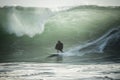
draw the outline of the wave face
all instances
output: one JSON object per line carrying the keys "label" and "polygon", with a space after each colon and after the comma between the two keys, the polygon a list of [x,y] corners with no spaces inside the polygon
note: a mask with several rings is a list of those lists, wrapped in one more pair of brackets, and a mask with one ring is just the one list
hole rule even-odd
{"label": "wave face", "polygon": [[[87,42],[84,44],[70,50],[66,53],[67,55],[67,53],[70,54],[70,53],[74,55],[83,55],[87,53],[99,53],[112,52],[119,53],[120,51],[120,27],[115,27],[117,28],[113,28],[107,32],[99,38],[93,41],[89,42]],[[77,53],[78,54],[73,54],[73,53]]]}
{"label": "wave face", "polygon": [[119,37],[120,31],[119,33],[120,19],[120,8],[118,7],[108,7],[88,6],[78,6],[80,7],[75,7],[70,9],[54,13],[49,9],[45,8],[34,8],[14,7],[6,7],[0,8],[0,38],[1,36],[0,43],[0,60],[1,62],[10,61],[33,61],[46,62],[45,57],[51,54],[52,53],[56,53],[56,51],[54,47],[57,41],[60,40],[64,43],[64,48],[65,56],[73,55],[78,55],[78,57],[81,55],[85,54],[96,53],[110,53],[105,55],[107,55],[111,54],[113,52],[119,53],[119,44],[120,39]]}

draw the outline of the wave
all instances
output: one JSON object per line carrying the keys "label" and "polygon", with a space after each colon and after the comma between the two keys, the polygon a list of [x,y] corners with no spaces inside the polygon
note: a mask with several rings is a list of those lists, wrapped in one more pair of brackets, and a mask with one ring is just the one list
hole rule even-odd
{"label": "wave", "polygon": [[[104,7],[104,6],[88,5],[82,5],[84,6],[71,7],[67,7],[55,8],[51,9],[47,8],[41,8],[27,7],[15,6],[17,7],[11,6],[13,7],[8,6],[2,7],[0,9],[0,23],[1,27],[3,27],[8,33],[12,34],[16,34],[18,36],[28,35],[28,36],[32,37],[36,35],[36,34],[40,34],[44,32],[45,25],[48,23],[48,19],[51,19],[52,16],[56,16],[60,14],[58,13],[61,13],[73,11],[78,9],[81,10],[81,9],[84,10],[88,9],[90,10],[94,9],[99,10],[103,9],[101,10],[120,10],[120,7],[118,6],[110,6]],[[56,13],[57,10],[57,15]],[[82,14],[84,14],[83,12]]]}
{"label": "wave", "polygon": [[119,29],[114,27],[116,27],[120,25],[120,8],[112,8],[108,7],[106,8],[102,8],[98,6],[94,8],[91,7],[93,6],[85,7],[80,6],[76,8],[72,8],[58,12],[52,12],[50,9],[46,8],[34,8],[14,7],[6,7],[0,8],[0,38],[1,36],[0,43],[0,61],[38,61],[40,62],[44,58],[52,53],[55,53],[56,51],[54,48],[56,41],[61,40],[64,44],[64,48],[65,56],[71,55],[75,55],[79,56],[88,53],[101,53],[108,52],[111,50],[116,51],[114,50],[119,50],[119,45],[115,45],[119,43]]}
{"label": "wave", "polygon": [[41,34],[44,30],[44,25],[49,17],[53,15],[53,13],[50,9],[46,8],[27,8],[21,7],[17,6],[19,7],[6,7],[0,8],[0,23],[5,30],[9,33],[12,34],[16,34],[18,36],[28,35],[28,36],[32,37],[37,34]]}
{"label": "wave", "polygon": [[109,52],[112,51],[113,53],[113,51],[117,53],[119,53],[120,51],[120,41],[119,43],[120,39],[120,27],[116,27],[118,28],[113,28],[106,33],[102,36],[96,40],[86,43],[70,50],[67,52],[66,52],[65,56],[66,54],[73,55],[83,55],[87,53],[103,53],[109,51]]}
{"label": "wave", "polygon": [[108,6],[96,5],[82,5],[78,6],[70,7],[69,11],[70,10],[77,9],[118,9],[119,11],[120,7],[120,6]]}

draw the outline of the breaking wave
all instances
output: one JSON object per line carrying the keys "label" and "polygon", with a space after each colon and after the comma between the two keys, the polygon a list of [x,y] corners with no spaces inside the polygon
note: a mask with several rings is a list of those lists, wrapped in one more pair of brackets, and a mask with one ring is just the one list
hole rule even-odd
{"label": "breaking wave", "polygon": [[83,55],[87,53],[103,53],[107,51],[116,51],[116,53],[120,51],[119,49],[120,47],[120,41],[119,43],[120,39],[120,27],[116,27],[118,28],[114,28],[110,30],[102,36],[96,40],[89,42],[86,43],[77,47],[72,49],[67,52],[66,52],[65,56],[66,54],[71,55]]}
{"label": "breaking wave", "polygon": [[80,57],[81,55],[95,53],[110,53],[112,52],[119,53],[120,43],[120,27],[117,26],[120,26],[120,7],[111,7],[91,6],[78,6],[80,7],[69,8],[71,9],[65,8],[63,9],[53,10],[46,8],[34,8],[14,7],[6,7],[0,8],[0,38],[1,36],[0,43],[0,61],[37,61],[42,62],[43,58],[53,53],[56,53],[56,50],[54,49],[55,43],[59,40],[63,42],[64,44],[64,48],[65,56],[75,56]]}
{"label": "breaking wave", "polygon": [[16,34],[18,36],[28,35],[28,36],[32,37],[37,34],[41,34],[44,30],[44,26],[48,18],[53,15],[53,13],[50,9],[46,8],[32,8],[16,7],[2,7],[4,8],[0,8],[0,13],[1,11],[0,18],[1,18],[0,23],[2,26],[2,27],[6,29],[6,31],[10,33],[11,34]]}

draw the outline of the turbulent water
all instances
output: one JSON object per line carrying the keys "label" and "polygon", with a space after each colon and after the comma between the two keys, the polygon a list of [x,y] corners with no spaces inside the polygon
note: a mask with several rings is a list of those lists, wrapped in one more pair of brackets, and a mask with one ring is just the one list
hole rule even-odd
{"label": "turbulent water", "polygon": [[1,36],[0,43],[0,61],[2,62],[17,61],[32,61],[45,62],[49,62],[54,61],[54,59],[50,60],[45,58],[51,54],[56,53],[56,51],[54,47],[57,41],[60,40],[64,43],[64,47],[63,62],[76,62],[83,61],[83,56],[85,60],[87,60],[91,59],[95,58],[106,61],[106,59],[110,61],[115,61],[119,62],[119,57],[118,57],[120,50],[120,26],[120,9],[119,7],[115,7],[85,6],[81,6],[70,8],[69,8],[62,10],[54,11],[50,9],[46,8],[26,8],[18,6],[19,7],[4,7],[0,8],[0,38]]}
{"label": "turbulent water", "polygon": [[77,65],[61,64],[57,64],[51,63],[53,64],[47,63],[40,63],[42,64],[38,63],[3,63],[1,64],[0,65],[0,80],[118,80],[120,79],[119,68],[120,68],[119,64],[101,64],[103,65],[99,64],[85,65]]}
{"label": "turbulent water", "polygon": [[[82,6],[66,8],[58,8],[57,10],[53,9],[45,8],[19,7],[21,6],[13,7],[6,7],[0,7],[0,80],[120,80],[120,63],[119,65],[120,59],[120,7],[114,7],[92,6]],[[61,55],[49,58],[47,57],[52,54],[56,54],[56,50],[54,49],[55,45],[58,40],[62,41],[64,45],[64,53],[59,53]]]}

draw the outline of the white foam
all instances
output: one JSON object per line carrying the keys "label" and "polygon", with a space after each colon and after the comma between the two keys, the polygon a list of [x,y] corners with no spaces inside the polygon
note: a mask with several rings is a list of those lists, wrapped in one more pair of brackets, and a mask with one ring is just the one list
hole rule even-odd
{"label": "white foam", "polygon": [[9,12],[7,17],[8,21],[7,20],[8,25],[6,26],[7,30],[10,34],[16,34],[18,36],[28,35],[28,36],[32,37],[37,34],[41,34],[44,30],[44,25],[49,17],[52,16],[52,12],[48,9],[39,9],[31,10],[31,12],[28,8],[28,11],[26,7],[25,9],[27,10],[17,10],[14,8],[15,9],[11,9],[10,12]]}
{"label": "white foam", "polygon": [[111,39],[115,36],[119,36],[120,31],[119,33],[120,27],[116,27],[118,28],[114,28],[105,33],[104,35],[97,39],[91,42],[86,43],[82,45],[72,48],[66,52],[65,51],[65,56],[74,56],[72,55],[80,56],[85,54],[86,53],[94,53],[95,52],[100,53],[104,52],[104,49],[109,41]]}
{"label": "white foam", "polygon": [[80,65],[64,64],[48,63],[4,63],[0,64],[0,70],[2,69],[3,72],[0,72],[0,80],[79,80],[77,79],[84,80],[82,79],[87,80],[109,80],[120,79],[120,75],[119,71],[120,67],[120,64],[114,63],[116,64],[93,64],[87,65],[89,64]]}

